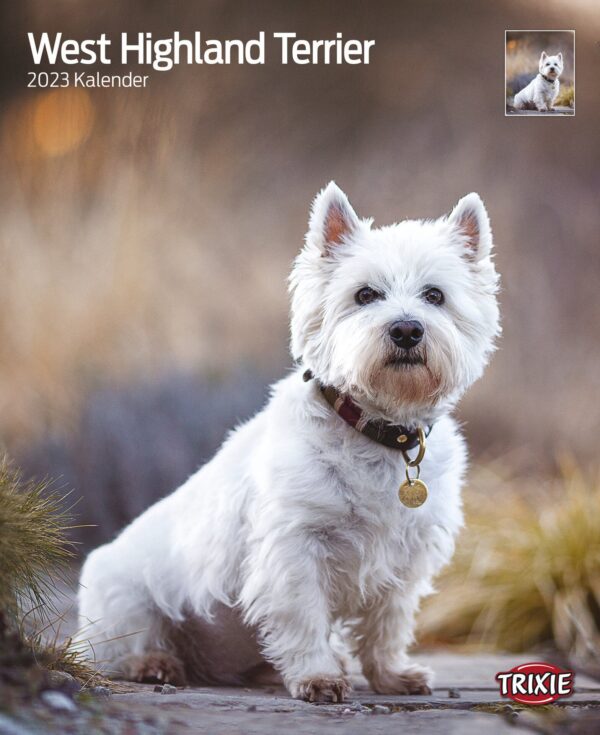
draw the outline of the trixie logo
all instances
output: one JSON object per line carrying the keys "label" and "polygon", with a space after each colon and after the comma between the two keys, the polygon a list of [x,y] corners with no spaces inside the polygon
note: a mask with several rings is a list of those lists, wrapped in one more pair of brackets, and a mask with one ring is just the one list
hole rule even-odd
{"label": "trixie logo", "polygon": [[536,662],[523,664],[514,668],[507,672],[501,672],[496,675],[496,680],[500,682],[500,692],[503,697],[508,697],[515,701],[523,704],[536,705],[548,704],[554,702],[561,697],[569,696],[573,693],[574,673],[546,663]]}

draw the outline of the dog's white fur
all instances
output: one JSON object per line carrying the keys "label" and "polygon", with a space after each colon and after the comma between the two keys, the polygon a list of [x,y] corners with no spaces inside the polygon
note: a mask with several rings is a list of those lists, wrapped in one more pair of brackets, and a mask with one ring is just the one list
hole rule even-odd
{"label": "dog's white fur", "polygon": [[[82,628],[93,643],[95,656],[115,672],[132,676],[129,661],[153,651],[171,650],[184,660],[198,682],[240,682],[264,660],[274,665],[293,696],[314,699],[341,699],[346,689],[342,663],[331,642],[332,626],[341,620],[350,645],[375,691],[404,693],[427,691],[430,672],[410,663],[405,651],[413,639],[414,618],[421,597],[431,591],[431,579],[450,558],[462,520],[460,490],[466,462],[465,444],[449,412],[463,392],[481,375],[499,331],[497,276],[490,256],[492,237],[487,213],[477,193],[462,198],[450,215],[433,221],[407,221],[378,229],[358,218],[342,191],[332,182],[315,198],[306,243],[292,270],[292,353],[302,366],[274,386],[267,407],[231,434],[215,457],[178,489],[137,518],[114,541],[90,553],[82,571],[79,601]],[[411,426],[433,424],[420,474],[429,487],[429,498],[421,508],[409,509],[400,504],[397,490],[405,475],[401,454],[372,441],[347,425],[323,399],[316,380],[350,393],[368,415]],[[423,354],[426,364],[410,366],[388,364],[399,351],[388,337],[388,325],[399,318],[419,319],[425,327]],[[363,307],[356,304],[355,292],[368,284],[384,297]],[[445,303],[437,307],[422,298],[427,286],[435,286],[445,293]],[[188,627],[188,646],[175,647],[176,632]],[[317,379],[303,383],[302,372],[309,367]]]}
{"label": "dog's white fur", "polygon": [[552,110],[555,101],[559,93],[560,85],[559,78],[563,70],[563,57],[561,52],[556,55],[548,55],[543,50],[539,62],[539,74],[522,90],[514,97],[514,108],[519,109],[535,109],[539,111],[547,111]]}

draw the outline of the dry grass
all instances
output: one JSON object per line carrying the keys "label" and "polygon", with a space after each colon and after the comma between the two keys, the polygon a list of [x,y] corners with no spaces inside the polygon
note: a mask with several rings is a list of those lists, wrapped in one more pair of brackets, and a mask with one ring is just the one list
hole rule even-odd
{"label": "dry grass", "polygon": [[55,622],[49,627],[32,635],[22,635],[28,649],[32,651],[34,659],[47,671],[57,671],[66,673],[75,678],[84,689],[96,686],[104,686],[116,691],[127,691],[127,686],[114,683],[100,674],[88,657],[85,642],[74,641],[71,637],[63,638],[60,634],[60,625]]}
{"label": "dry grass", "polygon": [[467,528],[459,542],[454,562],[439,582],[439,593],[427,603],[420,620],[424,639],[482,645],[509,651],[528,651],[542,644],[555,646],[574,664],[597,672],[600,658],[600,474],[588,477],[572,463],[563,461],[561,477],[555,481],[537,482],[534,487],[515,478],[507,480],[491,469],[479,469],[467,498]]}
{"label": "dry grass", "polygon": [[555,105],[569,107],[573,108],[574,106],[575,90],[573,85],[561,85],[560,91],[555,102]]}
{"label": "dry grass", "polygon": [[[115,383],[141,375],[146,379],[161,374],[167,368],[220,372],[244,359],[261,366],[286,353],[286,279],[289,262],[303,235],[302,226],[284,249],[280,221],[270,222],[268,244],[257,244],[258,217],[251,196],[229,213],[223,170],[207,181],[199,172],[211,164],[203,155],[192,172],[188,150],[174,144],[169,130],[173,120],[162,120],[161,107],[171,107],[172,94],[167,91],[162,105],[114,98],[101,102],[83,92],[79,95],[60,91],[38,94],[8,106],[0,136],[0,153],[10,174],[10,186],[1,187],[8,209],[0,225],[0,261],[3,265],[0,298],[0,428],[7,439],[18,444],[51,430],[74,426],[85,394],[101,379]],[[49,110],[61,110],[61,125],[42,126],[41,131],[74,131],[82,109],[92,110],[92,136],[75,137],[72,148],[62,151],[60,139],[47,141],[35,131],[40,108],[47,115],[49,97],[62,97]],[[241,143],[231,140],[214,140],[210,154],[220,168]],[[194,147],[186,122],[180,120],[179,136]],[[102,117],[102,106],[111,108],[110,124]],[[113,127],[113,119],[127,119],[127,125]],[[146,136],[148,148],[138,142]],[[221,188],[221,202],[214,191]],[[255,314],[263,315],[258,326]]]}

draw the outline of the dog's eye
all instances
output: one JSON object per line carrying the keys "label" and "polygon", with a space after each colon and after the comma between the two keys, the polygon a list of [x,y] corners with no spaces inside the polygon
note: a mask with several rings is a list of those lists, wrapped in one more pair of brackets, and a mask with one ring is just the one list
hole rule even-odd
{"label": "dog's eye", "polygon": [[360,289],[355,295],[355,300],[357,304],[362,305],[366,305],[371,303],[382,298],[382,294],[376,291],[372,288],[367,286]]}
{"label": "dog's eye", "polygon": [[444,303],[444,294],[440,289],[433,287],[426,289],[423,294],[424,299],[430,304],[440,306]]}

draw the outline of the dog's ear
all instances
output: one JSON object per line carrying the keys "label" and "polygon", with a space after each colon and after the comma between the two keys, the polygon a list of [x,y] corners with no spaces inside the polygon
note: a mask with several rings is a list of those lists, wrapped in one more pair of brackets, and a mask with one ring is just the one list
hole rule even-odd
{"label": "dog's ear", "polygon": [[558,58],[559,58],[561,65],[563,62],[563,57],[562,52],[560,52],[558,54]]}
{"label": "dog's ear", "polygon": [[314,199],[309,222],[309,232],[324,254],[342,243],[345,239],[349,238],[359,225],[359,220],[346,195],[332,180]]}
{"label": "dog's ear", "polygon": [[448,217],[448,221],[453,225],[460,238],[460,243],[470,260],[477,261],[489,256],[492,246],[492,235],[490,223],[487,211],[481,198],[477,193],[471,193],[461,198]]}
{"label": "dog's ear", "polygon": [[542,51],[540,59],[540,64],[543,63],[547,56],[546,52],[544,51]]}

